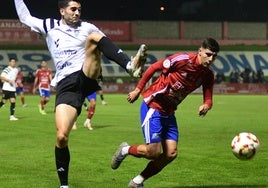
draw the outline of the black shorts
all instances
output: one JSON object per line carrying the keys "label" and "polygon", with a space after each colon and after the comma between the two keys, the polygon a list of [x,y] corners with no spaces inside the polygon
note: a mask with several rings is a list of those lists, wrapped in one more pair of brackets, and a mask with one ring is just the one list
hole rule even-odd
{"label": "black shorts", "polygon": [[16,93],[17,92],[13,91],[2,90],[2,99],[6,99],[5,100],[12,98],[16,98]]}
{"label": "black shorts", "polygon": [[93,79],[91,79],[85,76],[82,70],[75,72],[65,78],[58,83],[56,89],[56,95],[55,106],[59,105],[60,104],[67,104],[72,106],[77,109],[77,113],[79,116],[81,112],[81,108],[85,99],[85,97],[92,93],[97,91],[100,90],[100,86],[98,84],[97,80]]}

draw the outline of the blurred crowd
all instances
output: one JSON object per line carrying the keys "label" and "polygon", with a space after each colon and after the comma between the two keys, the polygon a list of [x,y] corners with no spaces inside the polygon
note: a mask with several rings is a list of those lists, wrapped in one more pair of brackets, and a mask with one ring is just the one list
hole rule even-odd
{"label": "blurred crowd", "polygon": [[233,70],[229,75],[229,79],[227,80],[225,75],[223,74],[225,73],[219,73],[221,72],[216,73],[215,78],[215,84],[226,83],[226,82],[233,83],[266,83],[266,80],[263,72],[262,69],[258,69],[257,71],[254,71],[247,67],[241,72],[237,70]]}

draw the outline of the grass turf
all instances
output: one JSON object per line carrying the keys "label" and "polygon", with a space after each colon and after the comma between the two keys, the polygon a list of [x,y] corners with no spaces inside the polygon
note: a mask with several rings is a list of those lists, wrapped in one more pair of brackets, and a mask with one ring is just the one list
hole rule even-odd
{"label": "grass turf", "polygon": [[[202,95],[190,95],[180,106],[176,113],[180,131],[179,154],[178,158],[157,175],[145,182],[146,187],[151,188],[221,187],[226,188],[251,187],[268,187],[268,181],[267,177],[268,171],[267,163],[268,157],[267,136],[268,128],[267,124],[268,118],[267,114],[268,110],[268,96],[262,95],[258,96],[252,95],[214,95],[214,108],[203,118],[197,116],[197,110],[202,100]],[[71,155],[69,178],[70,188],[119,188],[127,187],[128,182],[144,168],[148,161],[128,156],[118,170],[110,169],[110,161],[114,152],[122,141],[126,141],[131,144],[144,143],[139,122],[139,110],[140,100],[133,104],[127,104],[126,95],[116,94],[111,95],[105,94],[108,106],[102,106],[98,98],[96,112],[92,122],[94,130],[90,131],[83,127],[83,123],[86,117],[86,112],[84,108],[78,120],[78,129],[71,132],[69,144]],[[48,188],[59,187],[55,166],[54,155],[55,132],[53,108],[54,104],[54,95],[46,106],[47,115],[41,115],[38,110],[39,96],[26,95],[27,108],[22,108],[18,96],[16,112],[19,121],[9,121],[9,103],[0,109],[0,187],[7,188],[17,187],[22,188]],[[232,138],[238,133],[244,131],[253,132],[259,139],[261,144],[258,153],[251,161],[240,161],[233,156],[230,147]]]}

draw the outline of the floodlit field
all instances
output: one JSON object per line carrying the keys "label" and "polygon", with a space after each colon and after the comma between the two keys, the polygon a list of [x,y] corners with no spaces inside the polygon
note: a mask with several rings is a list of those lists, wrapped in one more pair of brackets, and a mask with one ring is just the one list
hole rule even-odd
{"label": "floodlit field", "polygon": [[[214,108],[204,118],[198,117],[197,110],[202,101],[202,95],[189,95],[181,105],[176,113],[180,131],[179,155],[177,159],[157,175],[145,182],[146,188],[177,188],[198,187],[221,188],[268,187],[268,163],[268,96],[232,95],[214,95]],[[102,106],[98,97],[96,113],[92,121],[94,131],[89,131],[82,126],[87,114],[84,109],[78,120],[78,129],[71,133],[69,145],[71,154],[71,159],[69,177],[70,188],[122,188],[127,187],[128,182],[146,166],[147,160],[128,156],[118,170],[110,169],[110,161],[114,152],[122,141],[126,141],[131,144],[144,143],[140,128],[139,119],[139,110],[140,100],[133,104],[127,104],[126,95],[110,95],[106,94],[105,98],[109,105]],[[9,122],[9,103],[0,109],[0,188],[7,188],[54,188],[59,187],[55,166],[54,155],[55,132],[54,119],[54,95],[46,107],[48,115],[41,115],[38,110],[39,97],[27,95],[26,100],[28,107],[22,108],[18,96],[16,114],[20,121]],[[254,133],[260,139],[260,149],[256,156],[250,161],[241,161],[234,157],[230,148],[232,138],[238,133],[245,131]]]}

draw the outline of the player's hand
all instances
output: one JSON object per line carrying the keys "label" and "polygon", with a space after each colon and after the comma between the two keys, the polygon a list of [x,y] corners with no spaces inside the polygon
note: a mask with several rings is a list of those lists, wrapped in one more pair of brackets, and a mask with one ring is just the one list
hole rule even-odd
{"label": "player's hand", "polygon": [[10,85],[15,87],[15,82],[11,81],[13,80],[8,80],[8,82]]}
{"label": "player's hand", "polygon": [[205,116],[210,109],[210,107],[206,104],[204,104],[199,107],[199,113],[198,111],[199,116]]}
{"label": "player's hand", "polygon": [[139,90],[141,89],[136,88],[136,89],[128,94],[128,98],[127,99],[129,103],[132,103],[136,101],[139,97],[141,91]]}
{"label": "player's hand", "polygon": [[33,87],[32,93],[35,94],[36,93],[36,89],[34,88]]}

